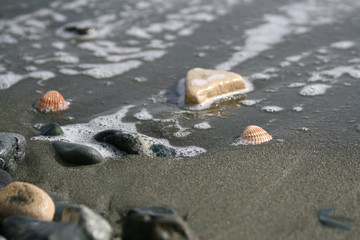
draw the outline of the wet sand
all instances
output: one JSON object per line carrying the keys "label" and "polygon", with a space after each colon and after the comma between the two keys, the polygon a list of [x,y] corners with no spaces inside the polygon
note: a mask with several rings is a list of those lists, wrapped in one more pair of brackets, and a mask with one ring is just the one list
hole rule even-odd
{"label": "wet sand", "polygon": [[[110,159],[99,165],[79,167],[66,167],[59,164],[50,144],[45,142],[29,142],[26,160],[15,174],[15,179],[30,182],[70,200],[71,202],[84,204],[104,213],[119,234],[121,227],[120,222],[130,208],[159,205],[172,207],[181,215],[185,217],[200,239],[286,239],[356,239],[359,234],[360,215],[358,210],[360,189],[358,178],[360,149],[358,144],[337,145],[315,144],[302,137],[281,143],[275,141],[259,146],[243,146],[230,149],[224,152],[214,150],[194,158],[177,160],[158,158],[148,158],[129,155],[118,160]],[[322,226],[317,219],[317,211],[323,207],[332,207],[337,209],[330,215],[353,226],[351,232]]]}
{"label": "wet sand", "polygon": [[[72,203],[84,204],[104,214],[109,219],[117,234],[121,234],[121,222],[130,208],[159,205],[171,207],[187,220],[190,226],[201,239],[358,239],[360,235],[360,186],[359,181],[360,159],[360,93],[360,77],[356,75],[360,56],[357,25],[359,18],[356,10],[336,11],[321,1],[316,1],[313,13],[306,0],[298,5],[282,1],[274,3],[270,1],[252,1],[247,5],[237,4],[232,11],[210,23],[203,23],[192,36],[175,38],[173,47],[168,47],[164,57],[149,62],[143,61],[143,66],[113,78],[98,80],[82,74],[72,76],[61,74],[58,70],[65,64],[50,62],[46,65],[36,65],[40,69],[56,72],[56,78],[37,84],[38,79],[27,78],[6,90],[0,90],[0,131],[21,133],[27,139],[26,157],[13,176],[15,180],[29,182],[65,198]],[[122,121],[136,123],[137,132],[154,137],[168,139],[173,146],[200,146],[208,151],[193,158],[171,159],[127,155],[119,159],[109,159],[98,165],[77,167],[64,165],[56,154],[50,142],[30,140],[40,133],[34,128],[35,124],[56,122],[62,126],[88,122],[95,117],[110,114],[128,105],[135,105]],[[238,63],[232,70],[250,78],[256,88],[242,99],[262,100],[253,106],[245,107],[236,100],[225,103],[210,110],[195,112],[183,111],[177,104],[176,85],[189,69],[196,67],[213,68],[240,52],[243,46],[249,53],[256,52],[255,56]],[[2,47],[6,70],[28,75],[23,66],[36,64],[22,59],[28,54],[40,59],[52,56],[56,50],[50,46],[50,41],[62,41],[68,46],[65,50],[80,58],[80,63],[102,63],[106,61],[78,48],[79,42],[59,38],[54,32],[65,23],[53,23],[44,34],[43,49],[32,48],[33,39],[19,39],[20,50],[14,54],[15,45]],[[58,89],[71,104],[66,112],[45,114],[34,110],[33,105],[43,93],[52,89]],[[257,146],[230,146],[247,125],[260,125],[275,138],[270,143]],[[192,133],[185,137],[174,137],[177,128],[158,121],[140,121],[133,116],[144,108],[157,118],[177,118],[181,126]],[[325,206],[337,209],[329,214],[334,218],[352,225],[351,231],[329,228],[319,223],[316,212]],[[315,83],[330,85],[324,95],[309,97],[299,95],[303,86]],[[306,20],[300,27],[309,27],[308,32],[291,33],[297,29],[296,18],[285,14],[283,6],[303,12]],[[318,11],[323,12],[321,7],[335,13],[333,22],[314,25],[310,16]],[[270,34],[270,43],[260,43],[260,50],[251,48],[249,33]],[[276,67],[275,75],[265,79],[255,79],[250,76]],[[280,19],[285,22],[279,32],[268,32],[265,27],[273,27],[271,19]],[[13,18],[24,12],[20,7],[7,3],[10,10],[5,17]],[[84,8],[83,14],[70,21],[95,18],[91,9]],[[120,29],[117,35],[108,38],[119,46],[123,46],[120,37],[128,29]],[[355,45],[349,48],[333,48],[332,44],[340,41],[349,41]],[[302,60],[280,65],[289,57],[299,56],[305,53],[311,53]],[[266,106],[281,106],[284,110],[278,113],[268,113],[261,109]],[[351,70],[331,74],[322,72],[339,66],[347,66]],[[195,129],[194,125],[203,121],[212,126],[206,130]],[[162,15],[148,16],[151,23],[160,22]],[[170,11],[176,12],[188,1],[183,1],[179,6],[174,4]],[[75,14],[54,7],[55,10],[71,17]],[[139,83],[132,79],[145,76],[149,81]],[[294,82],[302,83],[301,87],[293,88],[287,87]],[[314,82],[309,80],[315,73],[322,77]],[[153,96],[165,91],[161,101]],[[36,6],[30,4],[28,12],[37,10]],[[112,9],[108,5],[102,14],[106,14]],[[138,39],[142,48],[147,40]],[[303,110],[298,112],[291,109],[300,106]],[[197,53],[203,53],[206,57],[197,57]],[[135,40],[127,35],[126,40]],[[269,14],[276,17],[268,19]]]}

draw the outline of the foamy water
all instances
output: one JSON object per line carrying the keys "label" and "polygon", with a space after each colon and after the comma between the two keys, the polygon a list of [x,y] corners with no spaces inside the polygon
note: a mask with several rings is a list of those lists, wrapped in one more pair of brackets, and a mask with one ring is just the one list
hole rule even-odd
{"label": "foamy water", "polygon": [[[249,21],[244,27],[231,26],[223,33],[219,32],[215,39],[203,39],[199,31],[216,24],[229,14],[236,15],[236,9],[256,3],[250,0],[207,0],[131,1],[126,4],[112,2],[107,4],[89,0],[78,0],[74,1],[57,1],[42,9],[26,12],[14,17],[0,20],[0,46],[7,51],[0,56],[0,90],[6,91],[20,82],[35,79],[37,91],[43,91],[58,79],[67,79],[78,80],[74,76],[96,82],[127,81],[150,88],[161,79],[168,82],[162,84],[156,95],[143,95],[144,99],[129,100],[130,107],[121,108],[117,113],[96,118],[88,122],[62,126],[65,133],[62,137],[44,138],[36,136],[36,140],[59,140],[86,144],[94,147],[107,157],[116,157],[122,155],[108,146],[94,142],[92,136],[100,131],[112,128],[138,132],[136,125],[152,123],[164,125],[162,131],[184,142],[188,137],[199,136],[205,132],[214,130],[203,111],[211,109],[216,103],[241,96],[242,100],[234,104],[235,112],[243,110],[241,106],[252,106],[245,111],[256,111],[263,115],[272,116],[264,113],[275,113],[280,116],[290,113],[299,116],[304,109],[312,108],[302,102],[312,97],[316,100],[329,95],[338,88],[351,86],[350,81],[360,79],[360,58],[356,56],[359,46],[357,40],[340,36],[333,40],[313,47],[300,46],[288,52],[283,52],[282,47],[288,44],[288,40],[308,35],[322,26],[328,27],[340,21],[345,16],[356,13],[359,8],[360,3],[355,3],[351,6],[339,0],[329,1],[318,1],[306,0],[277,6]],[[189,51],[196,60],[185,63],[188,68],[203,67],[239,72],[246,71],[246,80],[249,87],[244,91],[222,95],[197,106],[184,106],[184,80],[176,82],[187,74],[185,69],[181,75],[176,68],[173,76],[154,76],[152,69],[156,67],[156,73],[172,67],[159,60],[173,55],[169,55],[180,45]],[[178,102],[171,111],[162,113],[167,117],[155,117],[160,109],[169,105],[169,95],[177,95],[172,88],[177,83]],[[177,149],[178,156],[194,156],[207,151],[203,148],[191,146]],[[291,96],[289,102],[272,101],[282,94]],[[138,109],[131,116],[134,122],[122,121],[132,108]],[[196,119],[196,113],[206,118],[200,121],[186,117],[187,113]],[[253,66],[244,70],[243,64],[249,60],[253,61]],[[227,40],[229,31],[237,36]],[[129,78],[122,78],[130,72],[136,75]],[[161,139],[164,144],[170,146],[169,140]],[[207,83],[201,80],[195,84],[202,85]],[[17,51],[22,46],[28,46],[23,48],[21,54]],[[112,9],[112,5],[117,5],[116,11]],[[338,55],[346,56],[339,60]],[[110,111],[105,107],[104,112]]]}

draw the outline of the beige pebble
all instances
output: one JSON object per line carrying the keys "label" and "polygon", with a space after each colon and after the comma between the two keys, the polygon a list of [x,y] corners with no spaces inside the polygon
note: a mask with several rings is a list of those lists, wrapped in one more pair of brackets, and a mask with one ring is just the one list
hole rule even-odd
{"label": "beige pebble", "polygon": [[48,221],[52,221],[55,211],[55,206],[53,201],[47,193],[38,187],[32,184],[23,182],[14,182],[4,187],[0,192],[0,221],[4,219],[9,216],[16,215],[22,215],[41,220]]}
{"label": "beige pebble", "polygon": [[189,70],[186,77],[185,88],[185,104],[190,105],[194,105],[202,103],[208,99],[224,94],[246,89],[247,88],[246,83],[242,76],[238,74],[231,72],[216,70],[197,68]]}

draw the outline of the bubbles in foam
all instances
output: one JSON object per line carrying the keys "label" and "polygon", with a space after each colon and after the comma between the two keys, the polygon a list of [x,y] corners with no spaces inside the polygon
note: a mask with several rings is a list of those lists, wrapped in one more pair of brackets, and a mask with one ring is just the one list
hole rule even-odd
{"label": "bubbles in foam", "polygon": [[262,99],[257,99],[253,100],[248,99],[240,101],[241,104],[245,106],[253,106],[258,103],[262,101]]}
{"label": "bubbles in foam", "polygon": [[289,88],[293,88],[302,87],[306,85],[305,83],[295,82],[288,85]]}
{"label": "bubbles in foam", "polygon": [[300,95],[305,96],[316,96],[325,94],[327,89],[331,88],[331,86],[330,85],[322,84],[311,84],[313,85],[308,85],[303,88],[300,92]]}
{"label": "bubbles in foam", "polygon": [[149,120],[153,119],[153,117],[146,109],[142,109],[142,110],[134,115],[135,118],[139,120]]}
{"label": "bubbles in foam", "polygon": [[264,111],[270,113],[274,113],[279,112],[285,110],[281,107],[277,106],[264,106],[263,108],[262,106],[262,111]]}
{"label": "bubbles in foam", "polygon": [[303,111],[303,106],[301,105],[297,106],[295,106],[291,109],[296,112],[300,112]]}
{"label": "bubbles in foam", "polygon": [[331,44],[332,49],[333,48],[340,49],[347,49],[351,48],[355,46],[355,42],[351,41],[339,41],[341,42],[336,42]]}
{"label": "bubbles in foam", "polygon": [[87,70],[82,71],[82,74],[90,76],[97,79],[110,78],[115,76],[120,75],[125,72],[138,67],[142,64],[142,62],[134,60],[130,61],[128,61],[120,63],[112,64],[80,64],[79,67]]}
{"label": "bubbles in foam", "polygon": [[211,125],[207,122],[202,122],[197,124],[196,125],[195,123],[194,128],[201,129],[210,129],[211,127]]}
{"label": "bubbles in foam", "polygon": [[[127,114],[130,108],[135,107],[131,105],[125,107],[113,114],[95,118],[86,123],[82,123],[63,126],[62,127],[64,134],[60,136],[55,136],[51,137],[45,136],[37,136],[32,138],[32,140],[63,141],[87,145],[94,148],[100,152],[103,157],[108,157],[117,158],[121,156],[121,152],[106,144],[97,142],[93,138],[94,135],[99,132],[110,129],[114,129],[132,132],[137,132],[135,123],[123,122],[121,121]],[[156,139],[161,143],[169,147],[174,148],[178,157],[193,157],[199,154],[206,152],[206,150],[202,148],[194,146],[184,147],[176,147],[171,145],[167,139]],[[182,128],[177,132],[180,134],[186,135],[186,128]],[[174,122],[178,125],[178,121]]]}
{"label": "bubbles in foam", "polygon": [[24,78],[26,78],[22,75],[16,74],[12,72],[8,72],[4,74],[0,74],[0,90],[9,88],[13,85],[20,81]]}

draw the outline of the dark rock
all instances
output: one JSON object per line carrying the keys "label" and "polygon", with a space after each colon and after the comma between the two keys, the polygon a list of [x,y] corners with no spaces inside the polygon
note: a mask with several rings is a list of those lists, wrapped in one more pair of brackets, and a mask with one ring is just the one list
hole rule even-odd
{"label": "dark rock", "polygon": [[172,157],[176,155],[175,150],[164,145],[160,143],[155,139],[141,134],[121,131],[119,130],[105,130],[95,135],[94,139],[100,142],[104,142],[112,145],[121,151],[131,154],[137,154],[144,155],[152,157]]}
{"label": "dark rock", "polygon": [[71,206],[71,204],[67,204],[66,203],[62,204],[59,204],[55,205],[55,212],[54,216],[53,221],[60,222],[61,222],[62,219],[62,215],[65,209],[66,208],[70,206]]}
{"label": "dark rock", "polygon": [[70,222],[64,223],[57,223],[53,222],[41,221],[30,218],[23,216],[11,216],[4,220],[1,225],[0,229],[0,233],[5,237],[10,240],[53,240],[87,240],[86,235],[80,230],[76,224]]}
{"label": "dark rock", "polygon": [[25,157],[25,153],[26,141],[24,137],[22,135],[14,133],[10,133],[0,132],[0,168],[3,169],[11,174],[14,173],[19,164],[22,162]]}
{"label": "dark rock", "polygon": [[96,240],[108,240],[112,239],[112,229],[109,223],[100,215],[94,211],[87,207],[83,205],[74,205],[66,207],[63,211],[62,216],[63,222],[71,221],[77,224],[82,231],[87,235],[89,239]]}
{"label": "dark rock", "polygon": [[6,186],[12,182],[12,180],[11,175],[7,172],[1,169],[0,170],[0,191]]}
{"label": "dark rock", "polygon": [[56,123],[50,123],[50,124],[43,126],[40,129],[41,135],[46,136],[58,136],[63,134],[63,132],[60,126]]}
{"label": "dark rock", "polygon": [[187,224],[181,217],[177,215],[175,211],[171,209],[163,207],[147,207],[141,208],[131,209],[128,213],[126,220],[123,227],[122,239],[125,240],[197,240],[198,238],[193,234],[191,230]]}
{"label": "dark rock", "polygon": [[102,156],[98,151],[91,147],[84,145],[59,141],[54,141],[52,143],[56,151],[64,162],[66,162],[72,164],[87,165],[99,163],[103,161],[104,160]]}

